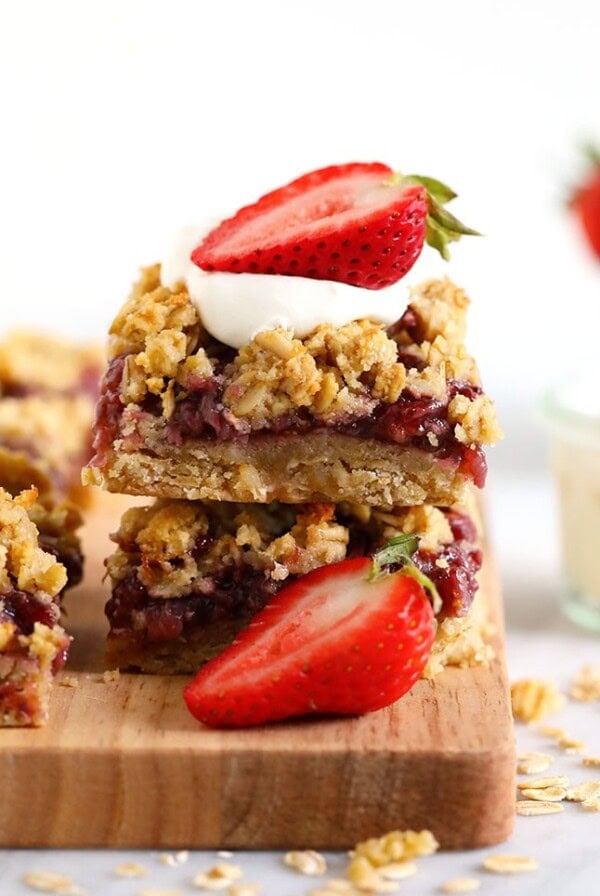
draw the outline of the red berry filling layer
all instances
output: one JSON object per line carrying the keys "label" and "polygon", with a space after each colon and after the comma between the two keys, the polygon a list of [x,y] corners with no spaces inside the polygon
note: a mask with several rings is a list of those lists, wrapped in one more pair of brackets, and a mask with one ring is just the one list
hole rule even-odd
{"label": "red berry filling layer", "polygon": [[[379,403],[371,413],[358,417],[345,416],[326,421],[318,420],[302,409],[270,420],[259,429],[251,429],[247,422],[234,417],[222,402],[223,377],[218,373],[195,383],[177,403],[173,414],[166,426],[166,439],[170,444],[179,445],[194,439],[247,442],[253,436],[270,433],[290,436],[327,429],[348,435],[379,440],[417,449],[454,462],[462,474],[472,480],[476,486],[483,487],[488,469],[481,445],[464,445],[455,439],[453,427],[448,420],[448,405],[455,396],[462,395],[472,400],[483,392],[479,387],[467,382],[448,381],[446,400],[417,396],[406,388],[394,404]],[[119,436],[124,407],[121,397],[121,386],[125,356],[120,356],[111,362],[103,382],[100,400],[97,407],[94,445],[95,455],[90,465],[102,465],[106,453]],[[147,417],[156,418],[161,416],[160,403],[156,397],[148,396],[140,410],[127,417],[128,426]],[[134,435],[132,440],[137,446],[139,442]]]}
{"label": "red berry filling layer", "polygon": [[[35,624],[39,623],[53,629],[58,623],[60,615],[59,606],[53,602],[42,601],[34,595],[17,589],[11,589],[0,593],[0,624],[10,623],[15,626],[17,630],[16,634],[26,636],[32,634]],[[63,667],[66,661],[71,638],[65,637],[64,645],[55,658],[52,668],[54,675]],[[17,645],[13,640],[6,653],[11,654],[15,652]]]}

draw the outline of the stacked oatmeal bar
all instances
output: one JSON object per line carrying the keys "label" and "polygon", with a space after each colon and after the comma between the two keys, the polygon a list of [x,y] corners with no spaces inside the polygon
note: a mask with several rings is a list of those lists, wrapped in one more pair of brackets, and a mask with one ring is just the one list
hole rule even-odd
{"label": "stacked oatmeal bar", "polygon": [[114,538],[118,547],[107,563],[113,591],[107,606],[109,663],[128,669],[162,673],[195,672],[202,663],[218,654],[277,592],[310,571],[347,558],[366,556],[395,536],[414,533],[420,538],[413,562],[433,581],[441,598],[435,643],[424,675],[433,676],[448,664],[467,665],[487,662],[485,607],[476,600],[477,575],[482,559],[473,491],[485,484],[486,465],[483,447],[500,437],[492,403],[482,389],[476,364],[463,345],[468,298],[448,280],[433,280],[415,288],[392,326],[365,317],[339,326],[323,323],[301,338],[281,325],[262,331],[236,349],[210,335],[185,283],[163,284],[159,265],[145,269],[110,330],[109,359],[97,412],[93,458],[83,479],[116,492],[154,497],[153,503],[127,511]]}

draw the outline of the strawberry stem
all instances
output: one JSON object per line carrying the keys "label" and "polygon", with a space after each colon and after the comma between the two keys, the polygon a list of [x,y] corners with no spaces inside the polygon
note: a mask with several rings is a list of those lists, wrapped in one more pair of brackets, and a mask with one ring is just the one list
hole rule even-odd
{"label": "strawberry stem", "polygon": [[446,209],[444,208],[445,204],[455,198],[457,194],[445,184],[431,177],[418,175],[409,175],[402,178],[402,182],[422,185],[425,189],[428,211],[426,222],[426,242],[432,247],[439,251],[444,260],[449,260],[448,243],[458,240],[463,235],[470,235],[481,236],[479,232],[466,226]]}
{"label": "strawberry stem", "polygon": [[[430,598],[434,611],[437,615],[442,605],[441,598],[434,583],[414,563],[412,558],[418,549],[420,540],[419,536],[414,534],[403,534],[390,539],[385,545],[373,554],[369,580],[373,580],[385,575],[397,573],[412,577],[421,585]],[[398,566],[401,569],[390,570],[385,567]]]}

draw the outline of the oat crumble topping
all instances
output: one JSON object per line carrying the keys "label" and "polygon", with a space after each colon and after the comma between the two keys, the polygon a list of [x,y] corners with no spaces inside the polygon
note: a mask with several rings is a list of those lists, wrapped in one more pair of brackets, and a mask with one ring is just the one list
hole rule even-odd
{"label": "oat crumble topping", "polygon": [[[325,323],[301,340],[283,328],[262,332],[236,354],[223,370],[223,404],[239,427],[262,428],[268,421],[305,408],[323,423],[341,415],[366,415],[379,402],[394,403],[406,386],[417,395],[446,398],[449,377],[479,385],[479,375],[474,361],[466,352],[463,345],[468,300],[464,292],[447,280],[431,280],[412,290],[409,309],[414,318],[417,343],[407,330],[386,331],[384,326],[364,318],[337,328]],[[121,386],[121,397],[130,412],[135,412],[148,394],[160,397],[164,418],[169,419],[188,388],[216,373],[216,365],[226,349],[206,332],[184,286],[179,283],[174,292],[161,285],[159,264],[142,270],[140,279],[110,328],[109,357],[127,354]],[[480,396],[473,401],[466,398],[453,407],[456,437],[463,442],[491,443],[501,436],[490,399]],[[416,359],[414,367],[398,359],[398,348]]]}
{"label": "oat crumble topping", "polygon": [[14,588],[34,594],[43,599],[52,600],[65,586],[67,579],[66,570],[53,555],[41,549],[38,543],[38,531],[28,514],[38,496],[37,488],[31,488],[14,498],[4,489],[0,489],[0,589],[6,590]]}

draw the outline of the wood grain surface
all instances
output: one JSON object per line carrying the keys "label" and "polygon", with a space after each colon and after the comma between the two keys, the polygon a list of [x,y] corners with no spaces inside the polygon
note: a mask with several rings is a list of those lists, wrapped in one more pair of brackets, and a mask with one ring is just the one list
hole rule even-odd
{"label": "wood grain surface", "polygon": [[514,743],[502,635],[499,586],[489,559],[483,574],[483,585],[498,622],[497,657],[488,669],[448,669],[432,682],[420,681],[406,697],[390,708],[355,719],[303,721],[238,732],[204,730],[186,711],[180,694],[186,679],[122,674],[116,682],[102,681],[105,595],[102,560],[110,550],[107,533],[115,528],[123,500],[104,495],[85,532],[87,571],[84,583],[67,598],[67,625],[75,637],[67,673],[78,679],[78,688],[55,686],[49,726],[39,730],[0,729],[0,846],[31,847],[347,848],[358,840],[397,828],[431,828],[444,848],[468,848],[500,843],[511,833],[514,814]]}

